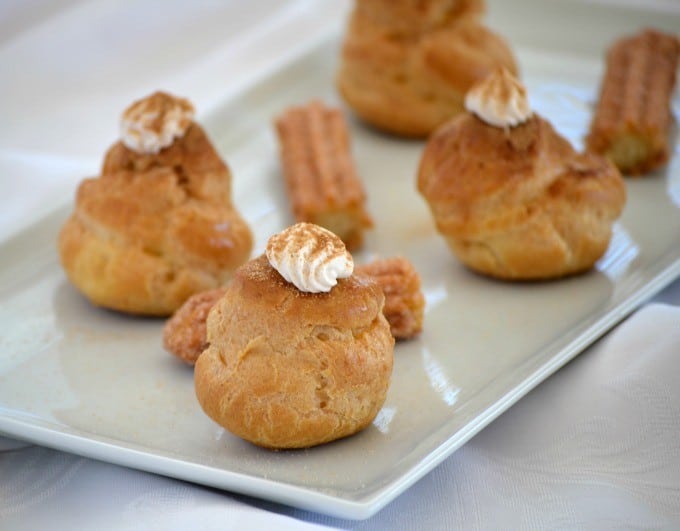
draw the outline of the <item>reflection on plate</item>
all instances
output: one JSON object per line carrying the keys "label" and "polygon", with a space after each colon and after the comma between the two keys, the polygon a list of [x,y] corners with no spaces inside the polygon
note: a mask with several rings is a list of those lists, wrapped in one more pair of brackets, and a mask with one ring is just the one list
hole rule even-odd
{"label": "reflection on plate", "polygon": [[[376,256],[406,255],[420,271],[427,302],[424,333],[416,340],[397,344],[393,379],[387,402],[371,427],[353,437],[306,451],[270,452],[252,446],[226,433],[203,414],[194,398],[192,370],[164,352],[159,341],[163,321],[131,318],[91,307],[66,281],[57,261],[54,242],[70,205],[21,234],[2,247],[0,269],[1,319],[7,331],[0,340],[0,432],[97,458],[343,517],[363,518],[375,513],[556,369],[564,364],[639,304],[680,274],[680,157],[664,171],[646,179],[628,180],[629,202],[608,251],[591,273],[554,282],[513,285],[480,277],[460,267],[436,233],[426,205],[415,190],[415,174],[423,143],[387,137],[350,119],[355,160],[365,182],[376,227],[367,238],[364,252],[356,255],[358,263]],[[534,107],[574,143],[581,144],[600,74],[601,40],[637,26],[636,10],[614,10],[614,17],[603,7],[587,10],[571,2],[525,2],[504,7],[500,1],[490,7],[496,27],[518,42],[517,49]],[[318,97],[340,104],[332,86],[339,39],[331,35],[328,41],[274,73],[247,92],[201,119],[235,175],[235,201],[256,232],[256,252],[261,252],[268,236],[292,222],[284,196],[271,118],[288,105]],[[535,17],[541,8],[547,16],[572,17],[569,25],[562,19],[545,47],[532,46],[531,38],[547,38],[517,15],[528,9]],[[582,20],[607,28],[573,49],[565,50],[564,32]]]}

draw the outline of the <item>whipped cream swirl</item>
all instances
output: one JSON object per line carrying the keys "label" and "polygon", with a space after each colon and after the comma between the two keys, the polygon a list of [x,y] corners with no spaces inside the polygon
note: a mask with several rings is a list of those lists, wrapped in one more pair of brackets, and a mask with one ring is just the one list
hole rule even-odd
{"label": "whipped cream swirl", "polygon": [[143,99],[136,101],[124,111],[120,124],[120,133],[122,142],[130,149],[141,154],[155,154],[164,148],[170,146],[176,138],[182,137],[191,124],[195,112],[192,104],[187,100],[159,91]]}
{"label": "whipped cream swirl", "polygon": [[526,88],[505,68],[499,68],[483,80],[472,86],[465,96],[465,108],[476,115],[482,120],[490,125],[502,128],[516,126],[528,120],[532,115],[528,100]]}
{"label": "whipped cream swirl", "polygon": [[270,263],[281,275],[285,280],[294,284],[300,291],[312,293],[329,292],[337,283],[337,279],[350,277],[354,268],[353,259],[340,238],[333,233],[317,225],[303,222],[298,223],[271,237],[267,244],[265,253]]}

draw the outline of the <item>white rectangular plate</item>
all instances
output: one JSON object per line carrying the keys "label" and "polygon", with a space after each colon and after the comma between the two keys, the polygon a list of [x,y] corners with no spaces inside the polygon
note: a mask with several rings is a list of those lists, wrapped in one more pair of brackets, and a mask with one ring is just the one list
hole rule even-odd
{"label": "white rectangular plate", "polygon": [[[192,370],[162,351],[160,340],[162,321],[129,317],[91,307],[67,282],[59,266],[55,246],[58,230],[73,205],[67,206],[18,235],[0,249],[0,323],[0,432],[87,456],[346,518],[365,518],[377,512],[507,408],[680,273],[680,161],[677,153],[668,168],[644,179],[627,180],[629,200],[608,252],[592,273],[547,283],[503,283],[476,276],[458,265],[436,233],[426,205],[415,190],[415,175],[423,143],[389,137],[350,119],[354,156],[365,182],[376,225],[356,259],[360,262],[376,256],[405,255],[421,273],[427,304],[424,333],[416,340],[396,344],[395,367],[387,402],[372,426],[358,435],[310,450],[273,452],[257,448],[226,433],[203,414],[194,396]],[[519,58],[534,108],[579,147],[586,130],[601,73],[603,48],[615,38],[644,25],[680,28],[680,14],[665,12],[538,0],[490,3],[491,24],[511,40]],[[261,252],[268,236],[292,222],[282,186],[271,118],[288,105],[318,98],[340,105],[333,86],[340,36],[335,35],[201,119],[233,171],[236,203],[256,232],[256,253]]]}

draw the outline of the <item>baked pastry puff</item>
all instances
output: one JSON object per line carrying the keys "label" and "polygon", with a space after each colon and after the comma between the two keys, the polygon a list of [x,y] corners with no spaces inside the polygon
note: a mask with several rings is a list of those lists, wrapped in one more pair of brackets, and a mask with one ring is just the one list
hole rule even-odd
{"label": "baked pastry puff", "polygon": [[230,279],[235,269],[249,258],[252,246],[252,232],[231,202],[231,172],[215,150],[203,129],[193,119],[193,106],[187,101],[162,92],[158,92],[134,103],[123,114],[121,125],[122,138],[109,149],[104,159],[101,176],[83,180],[77,191],[74,211],[60,232],[58,243],[61,262],[70,281],[94,304],[111,309],[136,314],[165,316],[171,314],[192,294],[221,286]]}
{"label": "baked pastry puff", "polygon": [[274,449],[310,447],[353,434],[371,424],[384,402],[392,373],[394,339],[383,313],[384,295],[379,285],[366,276],[353,274],[353,261],[339,237],[317,225],[299,223],[270,238],[265,253],[238,268],[224,295],[211,309],[207,321],[207,349],[200,354],[195,366],[195,390],[199,403],[208,416],[234,434],[256,445]]}
{"label": "baked pastry puff", "polygon": [[438,229],[455,255],[471,269],[490,276],[511,280],[555,278],[588,270],[608,248],[614,222],[622,212],[626,197],[623,179],[613,164],[599,155],[577,153],[569,143],[555,131],[549,122],[530,110],[525,89],[508,71],[499,70],[472,88],[466,97],[467,112],[451,120],[434,133],[425,147],[418,173],[418,188],[429,204]]}
{"label": "baked pastry puff", "polygon": [[514,57],[506,41],[483,25],[482,18],[485,11],[484,0],[356,0],[345,35],[337,79],[338,89],[347,104],[365,121],[390,133],[413,137],[426,137],[440,124],[464,110],[463,101],[465,93],[471,86],[499,66],[503,66],[514,73],[518,72]]}

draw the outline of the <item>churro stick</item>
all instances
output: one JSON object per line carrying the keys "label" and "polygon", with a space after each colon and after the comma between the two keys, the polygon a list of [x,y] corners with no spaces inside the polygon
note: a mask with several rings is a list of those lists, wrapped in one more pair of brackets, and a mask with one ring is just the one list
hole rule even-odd
{"label": "churro stick", "polygon": [[195,294],[187,299],[184,304],[180,307],[166,323],[163,330],[163,345],[166,350],[190,365],[194,365],[199,356],[208,345],[206,337],[207,333],[207,317],[210,310],[225,292],[225,288],[218,288]]}
{"label": "churro stick", "polygon": [[275,124],[279,140],[282,164],[288,195],[296,221],[307,221],[323,226],[338,235],[349,248],[357,248],[363,242],[363,231],[374,224],[365,208],[365,193],[350,154],[349,136],[344,118],[339,110],[326,107],[320,102],[314,101],[305,106],[291,107],[278,117]]}
{"label": "churro stick", "polygon": [[379,259],[367,264],[356,266],[355,272],[369,276],[375,280],[382,288],[385,295],[385,303],[383,312],[390,325],[392,334],[397,339],[405,339],[413,337],[421,333],[425,301],[421,289],[420,277],[411,263],[403,257]]}
{"label": "churro stick", "polygon": [[653,30],[645,30],[637,35],[619,40],[608,50],[605,76],[601,86],[599,100],[586,142],[587,150],[608,156],[624,174],[644,174],[664,164],[669,159],[669,131],[672,119],[670,105],[674,88],[680,50],[680,42],[676,36]]}

